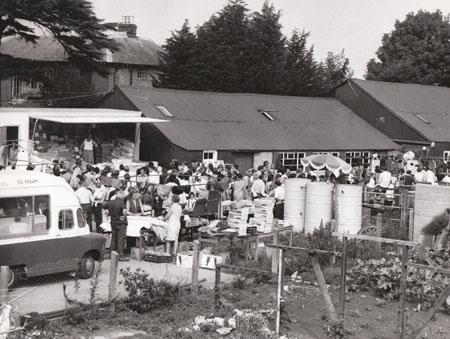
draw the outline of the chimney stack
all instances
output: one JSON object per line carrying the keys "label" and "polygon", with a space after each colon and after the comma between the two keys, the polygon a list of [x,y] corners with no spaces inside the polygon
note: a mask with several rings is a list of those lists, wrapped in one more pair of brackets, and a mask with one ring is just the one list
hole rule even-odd
{"label": "chimney stack", "polygon": [[134,22],[134,16],[123,16],[122,18],[122,22],[117,23],[113,23],[111,24],[115,26],[116,31],[121,32],[125,32],[129,38],[136,38],[137,36],[137,26]]}

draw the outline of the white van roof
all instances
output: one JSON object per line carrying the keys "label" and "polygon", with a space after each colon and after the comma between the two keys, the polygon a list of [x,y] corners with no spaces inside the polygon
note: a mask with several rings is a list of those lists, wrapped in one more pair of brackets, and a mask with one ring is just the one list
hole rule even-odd
{"label": "white van roof", "polygon": [[78,200],[73,190],[67,182],[61,177],[57,177],[53,175],[36,171],[18,170],[2,170],[0,173],[0,197],[6,197],[14,195],[20,191],[21,194],[25,193],[32,195],[38,192],[44,192],[53,196],[55,205],[60,206],[66,206],[76,204],[78,204]]}
{"label": "white van roof", "polygon": [[19,170],[2,170],[0,173],[0,188],[25,187],[34,187],[51,186],[55,186],[70,187],[66,181],[61,177],[57,177],[53,175],[48,174],[37,171]]}

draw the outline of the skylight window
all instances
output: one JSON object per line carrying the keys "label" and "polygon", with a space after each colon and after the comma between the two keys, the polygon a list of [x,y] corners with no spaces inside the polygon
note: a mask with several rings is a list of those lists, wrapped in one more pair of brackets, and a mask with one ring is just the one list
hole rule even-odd
{"label": "skylight window", "polygon": [[416,116],[423,122],[427,124],[431,124],[431,122],[420,114],[417,113]]}
{"label": "skylight window", "polygon": [[262,111],[262,113],[265,117],[271,121],[274,121],[275,120],[273,116],[267,111]]}
{"label": "skylight window", "polygon": [[165,107],[161,105],[157,105],[156,108],[166,117],[173,117],[173,114],[166,109],[168,108],[165,108]]}

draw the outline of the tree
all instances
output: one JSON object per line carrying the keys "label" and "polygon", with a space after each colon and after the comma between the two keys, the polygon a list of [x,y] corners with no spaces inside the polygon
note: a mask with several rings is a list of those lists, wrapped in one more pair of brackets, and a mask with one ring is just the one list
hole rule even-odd
{"label": "tree", "polygon": [[329,95],[333,89],[340,85],[348,79],[352,77],[353,73],[349,66],[349,59],[345,57],[343,49],[342,52],[338,54],[335,54],[331,52],[328,52],[327,57],[324,62],[320,63],[319,70],[320,68],[321,85],[320,91],[316,95]]}
{"label": "tree", "polygon": [[286,59],[286,40],[281,31],[282,26],[279,21],[280,17],[280,12],[275,10],[273,5],[271,5],[266,1],[263,5],[261,13],[255,12],[250,23],[250,29],[249,50],[252,61],[247,71],[248,75],[245,88],[250,92],[269,94],[279,94],[282,88],[280,88],[283,75],[283,71]]}
{"label": "tree", "polygon": [[[108,38],[105,32],[109,27],[96,17],[90,1],[86,0],[2,0],[0,4],[0,45],[3,38],[14,37],[21,38],[29,42],[36,43],[40,37],[36,34],[36,26],[53,35],[61,44],[69,56],[69,60],[75,63],[83,69],[94,69],[104,74],[103,70],[98,62],[102,61],[104,48],[115,52],[118,48],[114,41]],[[7,77],[20,71],[16,60],[5,54],[0,54],[0,77]],[[27,67],[23,67],[25,73],[34,71]]]}
{"label": "tree", "polygon": [[168,38],[163,46],[163,52],[160,53],[160,57],[162,61],[161,65],[161,74],[159,80],[158,87],[178,89],[191,89],[193,88],[195,81],[192,76],[195,75],[194,66],[196,47],[196,36],[191,31],[188,20],[186,20],[181,29],[172,33],[170,38]]}
{"label": "tree", "polygon": [[383,36],[381,45],[376,53],[378,60],[372,59],[368,62],[366,78],[370,80],[377,80],[394,82],[428,84],[446,86],[450,86],[450,23],[444,19],[440,10],[433,13],[420,10],[417,14],[409,13],[404,21],[396,21],[394,30],[390,33]]}
{"label": "tree", "polygon": [[194,67],[199,70],[197,75],[199,81],[197,89],[213,91],[235,92],[246,91],[245,85],[250,64],[249,41],[249,19],[247,14],[248,10],[245,3],[241,0],[232,0],[221,11],[211,17],[207,22],[197,29],[197,54],[194,61]]}
{"label": "tree", "polygon": [[321,85],[320,72],[320,65],[314,60],[313,45],[309,49],[307,46],[307,40],[310,34],[311,33],[303,31],[300,33],[295,30],[292,35],[287,44],[287,54],[284,72],[283,93],[288,95],[299,96],[310,96],[320,92]]}

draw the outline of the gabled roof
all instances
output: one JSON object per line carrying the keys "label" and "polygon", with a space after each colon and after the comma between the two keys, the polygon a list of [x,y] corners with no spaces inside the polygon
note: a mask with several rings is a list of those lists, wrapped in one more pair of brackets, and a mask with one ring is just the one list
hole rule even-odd
{"label": "gabled roof", "polygon": [[[56,62],[67,61],[68,55],[58,40],[51,36],[40,36],[36,44],[31,43],[19,38],[14,38],[3,41],[0,46],[0,53],[13,56],[15,58],[47,62]],[[111,54],[111,59],[106,62],[129,64],[155,66],[159,65],[159,55],[160,47],[150,40],[139,38],[115,37],[113,39],[119,43],[120,50]]]}
{"label": "gabled roof", "polygon": [[415,130],[431,141],[442,142],[450,142],[450,88],[444,87],[420,85],[416,84],[406,84],[352,79],[350,80],[358,86],[374,99],[391,111]]}
{"label": "gabled roof", "polygon": [[[248,94],[217,93],[160,89],[141,89],[121,86],[116,88],[116,95],[124,95],[139,110],[146,116],[171,120],[170,124],[154,124],[171,142],[187,150],[203,150],[207,149],[222,150],[262,151],[267,150],[375,150],[394,149],[399,147],[386,136],[374,128],[334,98],[310,98],[266,95]],[[169,117],[156,107],[161,105],[174,116]],[[262,112],[268,112],[274,121],[268,119]]]}

